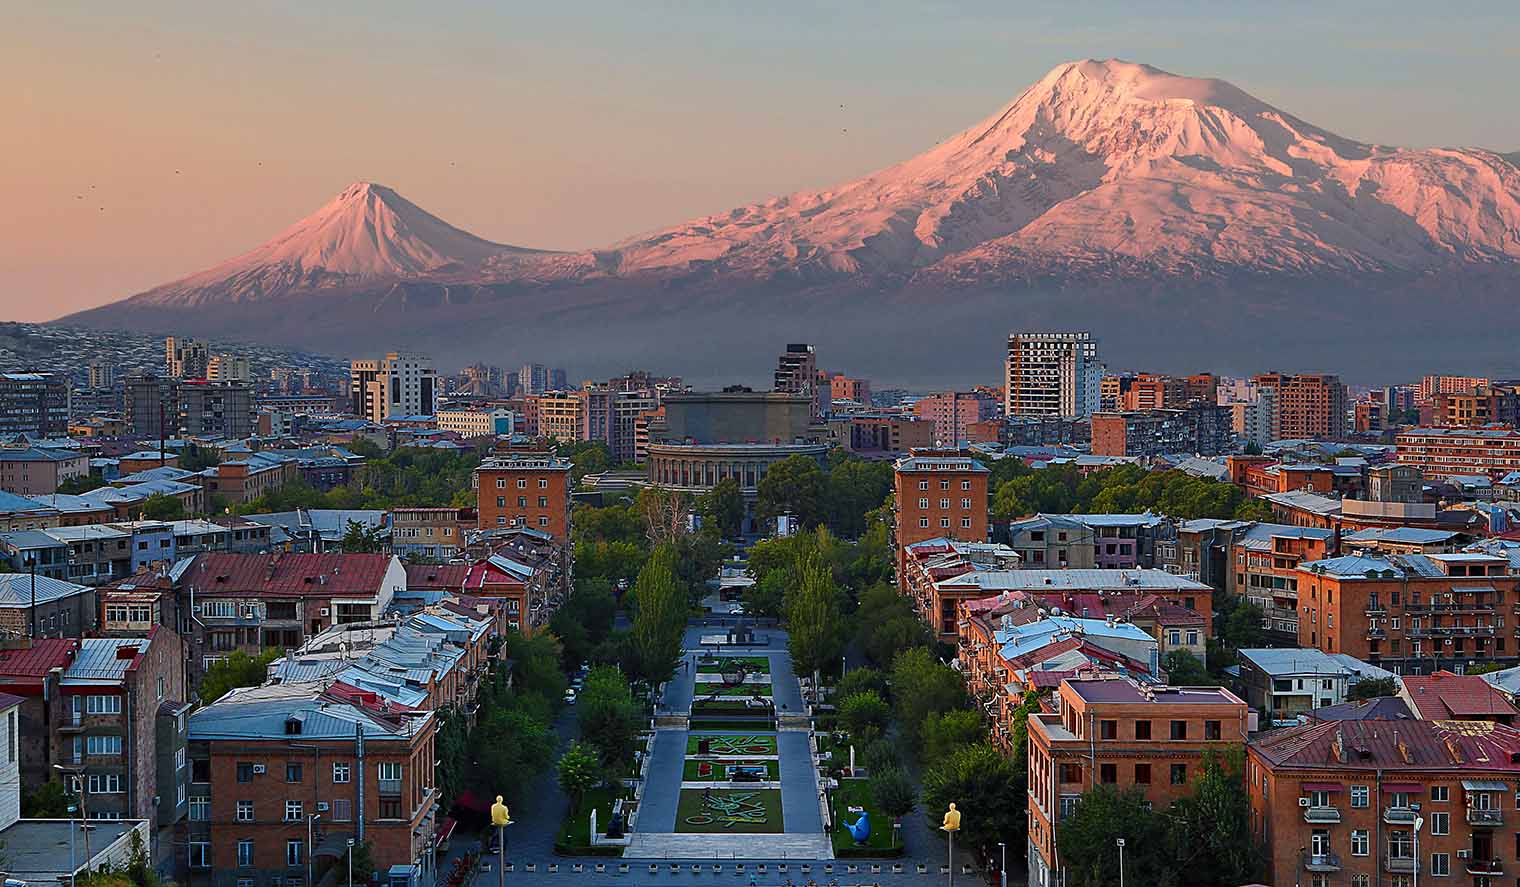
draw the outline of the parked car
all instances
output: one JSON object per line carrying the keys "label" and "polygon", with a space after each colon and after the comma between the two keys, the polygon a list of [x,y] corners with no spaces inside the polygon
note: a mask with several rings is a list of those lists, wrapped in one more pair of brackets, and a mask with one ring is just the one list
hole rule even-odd
{"label": "parked car", "polygon": [[577,690],[573,688],[566,690],[564,697],[564,702],[569,705],[575,705],[577,698]]}

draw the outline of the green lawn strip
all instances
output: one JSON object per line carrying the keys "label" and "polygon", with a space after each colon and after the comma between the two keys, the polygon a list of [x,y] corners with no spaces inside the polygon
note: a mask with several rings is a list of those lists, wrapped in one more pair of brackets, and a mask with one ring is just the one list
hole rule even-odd
{"label": "green lawn strip", "polygon": [[[774,781],[779,780],[779,762],[774,760],[757,760],[749,761],[737,760],[705,761],[688,758],[684,761],[683,781],[727,781],[727,767],[738,765],[760,766],[765,768],[767,780]],[[700,774],[703,764],[711,767],[709,774],[705,776]]]}
{"label": "green lawn strip", "polygon": [[[707,808],[704,801],[709,791],[702,789],[686,789],[681,791],[677,806],[676,833],[780,833],[784,831],[780,791],[776,789],[715,789],[710,792],[711,797],[720,803],[727,801],[734,805],[740,816],[753,816],[756,821],[722,822],[722,811]],[[759,805],[759,811],[748,805]],[[699,822],[688,822],[696,818]]]}
{"label": "green lawn strip", "polygon": [[699,755],[699,742],[704,739],[712,740],[710,754],[739,756],[752,755],[777,755],[777,741],[775,735],[759,734],[737,734],[733,735],[701,734],[703,735],[688,735],[687,755]]}
{"label": "green lawn strip", "polygon": [[691,729],[718,730],[730,729],[737,730],[770,731],[775,729],[775,723],[771,721],[759,721],[739,719],[723,720],[712,717],[705,718],[695,717],[688,722]]}
{"label": "green lawn strip", "polygon": [[[604,832],[611,819],[613,802],[618,796],[618,789],[602,788],[588,791],[578,806],[569,813],[563,821],[555,843],[555,851],[563,855],[579,856],[590,855],[621,856],[621,847],[592,847],[590,840],[590,828],[589,815],[592,808],[596,807],[598,825]],[[511,836],[508,832],[508,850],[509,854]]]}
{"label": "green lawn strip", "polygon": [[[902,856],[902,847],[893,848],[892,821],[877,809],[871,794],[868,779],[843,779],[836,790],[831,793],[830,804],[832,820],[835,824],[831,836],[836,857],[887,856]],[[864,808],[869,815],[871,832],[865,845],[858,845],[845,827],[846,823],[853,825],[861,815],[848,810],[851,806]]]}
{"label": "green lawn strip", "polygon": [[756,696],[766,697],[772,694],[771,684],[746,683],[732,686],[720,684],[697,684],[693,696],[702,697],[714,695],[722,697],[735,697],[750,698]]}
{"label": "green lawn strip", "polygon": [[770,674],[770,665],[768,657],[752,657],[725,657],[717,660],[709,658],[701,660],[698,665],[698,674],[720,674],[726,671],[732,671],[736,665],[742,665],[747,672],[753,673]]}

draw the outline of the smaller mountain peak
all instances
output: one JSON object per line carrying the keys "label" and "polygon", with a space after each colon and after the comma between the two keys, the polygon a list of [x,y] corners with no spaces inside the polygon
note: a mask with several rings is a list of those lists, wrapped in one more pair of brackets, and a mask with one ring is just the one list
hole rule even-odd
{"label": "smaller mountain peak", "polygon": [[1080,85],[1082,91],[1096,98],[1124,98],[1150,102],[1188,101],[1196,104],[1220,106],[1240,111],[1259,109],[1263,103],[1224,80],[1179,76],[1147,64],[1115,58],[1069,61],[1051,70],[1041,82],[1047,90]]}
{"label": "smaller mountain peak", "polygon": [[362,199],[374,195],[394,194],[393,190],[374,182],[360,180],[352,183],[339,194],[339,199],[345,200]]}

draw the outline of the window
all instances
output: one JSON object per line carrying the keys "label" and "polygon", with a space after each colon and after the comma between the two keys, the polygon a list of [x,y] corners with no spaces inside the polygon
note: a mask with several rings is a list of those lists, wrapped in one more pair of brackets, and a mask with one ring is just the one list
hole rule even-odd
{"label": "window", "polygon": [[1350,839],[1351,853],[1354,856],[1366,856],[1370,855],[1370,838],[1369,831],[1364,829],[1352,830]]}
{"label": "window", "polygon": [[284,819],[286,822],[299,821],[303,818],[303,802],[288,800],[285,803]]}
{"label": "window", "polygon": [[940,520],[940,524],[941,528],[950,528],[950,519],[947,517],[942,517]]}
{"label": "window", "polygon": [[920,517],[919,522],[920,528],[928,528],[929,524],[929,521],[927,517]]}
{"label": "window", "polygon": [[333,775],[331,780],[335,784],[346,784],[350,782],[351,776],[351,765],[346,762],[334,762],[332,766]]}
{"label": "window", "polygon": [[1117,721],[1113,720],[1101,720],[1099,723],[1099,733],[1100,739],[1107,740],[1117,740]]}
{"label": "window", "polygon": [[1449,828],[1450,813],[1444,812],[1432,812],[1428,815],[1430,826],[1430,833],[1433,835],[1446,835],[1450,833]]}
{"label": "window", "polygon": [[926,480],[920,480],[918,483],[918,489],[921,491],[927,491],[929,488],[929,482]]}
{"label": "window", "polygon": [[123,744],[121,735],[91,735],[86,737],[86,755],[105,755],[118,756],[122,754]]}
{"label": "window", "polygon": [[1353,808],[1367,808],[1369,805],[1369,796],[1370,788],[1366,785],[1352,785],[1350,788],[1350,806]]}
{"label": "window", "polygon": [[1134,780],[1136,784],[1143,785],[1149,785],[1151,782],[1151,765],[1147,763],[1138,763],[1134,765]]}
{"label": "window", "polygon": [[1432,785],[1430,792],[1430,800],[1433,802],[1449,802],[1449,787],[1444,785]]}
{"label": "window", "polygon": [[1135,733],[1136,740],[1151,740],[1151,721],[1147,720],[1137,720],[1134,725]]}
{"label": "window", "polygon": [[1106,763],[1100,765],[1100,781],[1105,784],[1115,784],[1117,781],[1117,769],[1116,764]]}
{"label": "window", "polygon": [[1182,634],[1180,630],[1172,629],[1168,631],[1168,645],[1180,645],[1181,643]]}
{"label": "window", "polygon": [[1216,720],[1207,720],[1204,724],[1204,736],[1205,740],[1217,740],[1221,739],[1222,733],[1221,722]]}
{"label": "window", "polygon": [[252,800],[237,800],[235,807],[235,821],[242,822],[254,822],[254,808]]}
{"label": "window", "polygon": [[378,817],[381,819],[401,819],[403,814],[401,800],[395,797],[380,797],[378,805]]}
{"label": "window", "polygon": [[211,863],[210,844],[204,841],[191,841],[188,846],[188,863],[191,868],[209,868]]}
{"label": "window", "polygon": [[961,498],[961,509],[969,509],[972,507],[971,503],[971,499],[967,498]]}
{"label": "window", "polygon": [[85,713],[92,715],[104,714],[111,715],[118,715],[122,712],[120,695],[91,695],[85,697]]}
{"label": "window", "polygon": [[237,865],[240,867],[251,867],[253,864],[253,841],[244,839],[237,842]]}
{"label": "window", "polygon": [[1074,814],[1080,801],[1080,795],[1062,795],[1059,800],[1059,820],[1065,820]]}
{"label": "window", "polygon": [[964,529],[972,529],[972,519],[969,517],[963,517],[961,520],[961,527]]}
{"label": "window", "polygon": [[918,507],[921,509],[929,509],[929,498],[920,498],[919,500]]}
{"label": "window", "polygon": [[1174,720],[1170,722],[1170,738],[1173,740],[1183,740],[1187,739],[1187,721]]}
{"label": "window", "polygon": [[302,865],[304,857],[304,849],[302,840],[288,840],[286,843],[286,864],[293,867]]}
{"label": "window", "polygon": [[251,782],[253,777],[253,764],[250,762],[240,762],[236,765],[237,769],[237,781],[243,783]]}
{"label": "window", "polygon": [[288,762],[286,766],[286,781],[289,783],[300,783],[303,779],[303,771],[302,764],[298,762]]}
{"label": "window", "polygon": [[210,763],[209,759],[202,758],[191,760],[191,782],[196,783],[210,783]]}
{"label": "window", "polygon": [[518,478],[517,481],[517,488],[521,489],[525,489],[527,485],[525,478]]}
{"label": "window", "polygon": [[1077,764],[1065,763],[1060,765],[1060,781],[1063,783],[1074,784],[1078,784],[1082,782],[1081,766]]}
{"label": "window", "polygon": [[941,479],[939,482],[939,488],[942,490],[950,490],[950,481],[947,479]]}
{"label": "window", "polygon": [[344,798],[342,799],[335,799],[332,803],[332,817],[335,822],[346,822],[351,820],[352,816],[352,800]]}
{"label": "window", "polygon": [[192,821],[205,821],[209,819],[209,797],[205,796],[191,796],[188,802],[188,818]]}
{"label": "window", "polygon": [[394,781],[399,782],[402,777],[402,764],[398,762],[389,762],[383,761],[378,763],[377,773],[378,777],[382,782],[389,781]]}
{"label": "window", "polygon": [[517,502],[518,508],[527,508],[527,496],[519,496]]}
{"label": "window", "polygon": [[255,887],[255,879],[251,878],[238,878],[236,881],[236,887]]}
{"label": "window", "polygon": [[1430,873],[1435,876],[1445,876],[1450,875],[1450,859],[1448,853],[1432,853],[1430,860]]}
{"label": "window", "polygon": [[1352,877],[1352,887],[1370,887],[1370,875],[1363,873],[1358,873]]}
{"label": "window", "polygon": [[941,498],[939,501],[939,505],[940,509],[945,510],[949,510],[951,500],[947,498]]}
{"label": "window", "polygon": [[539,516],[538,519],[538,525],[541,527],[547,527],[549,524],[549,518],[546,516]]}
{"label": "window", "polygon": [[87,777],[87,791],[91,794],[114,794],[122,792],[121,776],[117,774],[92,774]]}
{"label": "window", "polygon": [[1187,784],[1187,764],[1172,764],[1170,767],[1170,784],[1179,786]]}
{"label": "window", "polygon": [[499,489],[504,489],[506,485],[505,478],[496,478],[496,487]]}

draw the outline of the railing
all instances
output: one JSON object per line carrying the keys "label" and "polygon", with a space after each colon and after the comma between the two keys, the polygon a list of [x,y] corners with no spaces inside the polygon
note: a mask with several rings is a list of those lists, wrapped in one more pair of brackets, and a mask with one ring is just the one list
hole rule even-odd
{"label": "railing", "polygon": [[1496,635],[1498,629],[1493,626],[1422,626],[1417,628],[1411,627],[1408,632],[1410,637],[1491,637]]}
{"label": "railing", "polygon": [[1340,857],[1336,854],[1330,852],[1316,853],[1306,850],[1302,855],[1302,863],[1305,870],[1312,872],[1331,872],[1338,871],[1341,867]]}
{"label": "railing", "polygon": [[1502,825],[1503,821],[1503,812],[1497,809],[1466,808],[1466,820],[1468,824],[1478,826],[1486,826],[1490,827]]}
{"label": "railing", "polygon": [[378,792],[383,795],[400,795],[401,791],[401,779],[378,779]]}
{"label": "railing", "polygon": [[1403,807],[1389,807],[1384,810],[1383,819],[1385,823],[1397,825],[1406,825],[1413,824],[1418,814],[1414,809]]}
{"label": "railing", "polygon": [[1413,857],[1403,856],[1386,855],[1384,858],[1384,864],[1385,870],[1391,873],[1411,873],[1414,871],[1415,861]]}
{"label": "railing", "polygon": [[1454,602],[1450,603],[1442,602],[1439,603],[1407,604],[1404,609],[1406,613],[1449,613],[1472,612],[1492,612],[1496,609],[1493,603],[1479,603],[1475,602],[1463,603]]}
{"label": "railing", "polygon": [[1471,859],[1466,864],[1466,869],[1469,874],[1478,875],[1502,875],[1504,870],[1502,860],[1497,858],[1491,859]]}
{"label": "railing", "polygon": [[1341,815],[1339,809],[1333,806],[1311,806],[1304,809],[1303,815],[1305,822],[1318,824],[1337,823],[1341,822]]}

